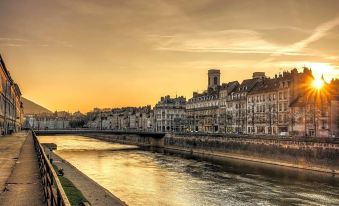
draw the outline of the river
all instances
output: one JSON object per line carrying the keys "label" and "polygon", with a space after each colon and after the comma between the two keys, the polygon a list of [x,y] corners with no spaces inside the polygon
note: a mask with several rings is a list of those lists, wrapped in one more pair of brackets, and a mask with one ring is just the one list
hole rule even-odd
{"label": "river", "polygon": [[55,143],[59,147],[55,152],[92,179],[131,206],[161,205],[166,206],[192,205],[196,206],[231,205],[339,205],[339,178],[324,174],[298,170],[252,164],[241,161],[231,160],[222,164],[214,163],[171,155],[140,150],[135,146],[116,144],[80,136],[42,136],[38,138],[43,143]]}

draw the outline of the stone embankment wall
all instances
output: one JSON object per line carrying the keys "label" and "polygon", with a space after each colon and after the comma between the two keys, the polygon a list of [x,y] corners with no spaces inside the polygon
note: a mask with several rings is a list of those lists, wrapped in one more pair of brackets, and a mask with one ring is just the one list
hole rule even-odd
{"label": "stone embankment wall", "polygon": [[86,136],[106,141],[119,143],[136,145],[150,148],[154,148],[158,151],[168,151],[180,154],[187,154],[194,157],[211,159],[224,161],[230,158],[277,165],[326,172],[339,173],[339,140],[322,138],[288,138],[261,136],[249,136],[201,134],[167,134],[161,139],[155,139],[151,137],[128,134],[87,134]]}
{"label": "stone embankment wall", "polygon": [[166,135],[165,142],[165,148],[168,147],[183,148],[191,150],[197,150],[215,153],[215,152],[236,154],[244,156],[256,158],[256,159],[260,158],[300,165],[314,165],[334,168],[336,171],[339,167],[339,141],[332,139],[290,138],[268,137],[233,136],[203,135],[196,135],[174,134],[172,135]]}

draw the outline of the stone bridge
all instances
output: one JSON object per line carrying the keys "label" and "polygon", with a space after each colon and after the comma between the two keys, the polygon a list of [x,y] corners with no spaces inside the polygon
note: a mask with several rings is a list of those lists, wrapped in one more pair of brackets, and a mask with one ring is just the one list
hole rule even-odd
{"label": "stone bridge", "polygon": [[36,135],[40,136],[53,135],[81,135],[89,137],[111,141],[115,140],[117,142],[135,144],[141,146],[150,146],[160,148],[164,147],[164,139],[166,133],[160,132],[138,131],[124,131],[102,130],[35,130]]}

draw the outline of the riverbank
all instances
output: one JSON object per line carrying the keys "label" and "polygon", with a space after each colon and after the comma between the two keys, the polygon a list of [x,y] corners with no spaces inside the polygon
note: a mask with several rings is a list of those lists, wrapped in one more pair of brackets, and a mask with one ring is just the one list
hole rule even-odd
{"label": "riverbank", "polygon": [[[235,159],[244,161],[290,168],[320,172],[338,176],[339,174],[339,145],[336,143],[320,142],[307,140],[287,139],[261,138],[244,138],[197,136],[184,136],[168,135],[164,137],[164,146],[156,148],[160,151],[166,150],[175,153],[189,155],[193,157],[202,158],[214,161],[227,161],[227,159]],[[86,136],[110,142],[125,144],[132,144],[145,147],[155,148],[143,137],[124,135],[92,134],[87,134]]]}
{"label": "riverbank", "polygon": [[336,170],[331,168],[321,167],[321,165],[312,165],[314,166],[306,165],[302,165],[279,161],[274,160],[265,158],[261,158],[251,157],[244,155],[228,153],[208,151],[200,149],[187,149],[178,147],[170,146],[166,146],[163,150],[168,151],[174,153],[186,155],[189,155],[196,158],[200,158],[208,160],[219,161],[221,162],[226,161],[229,159],[233,159],[245,161],[249,162],[253,162],[263,164],[272,165],[291,168],[298,169],[313,171],[317,172],[328,173],[337,176],[339,176],[339,170]]}
{"label": "riverbank", "polygon": [[67,178],[76,186],[76,188],[80,190],[90,204],[94,206],[126,206],[126,204],[107,190],[94,181],[71,164],[53,152],[47,152],[53,160],[53,164],[54,164],[59,168],[63,168],[65,174],[63,175]]}

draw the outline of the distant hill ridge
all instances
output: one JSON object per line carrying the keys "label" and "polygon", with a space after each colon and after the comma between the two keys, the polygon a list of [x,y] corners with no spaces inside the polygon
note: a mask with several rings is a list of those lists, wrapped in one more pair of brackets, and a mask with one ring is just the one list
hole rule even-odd
{"label": "distant hill ridge", "polygon": [[23,97],[21,99],[23,104],[24,110],[24,114],[26,115],[37,114],[48,113],[52,113],[51,111],[44,107],[39,105],[34,102]]}

